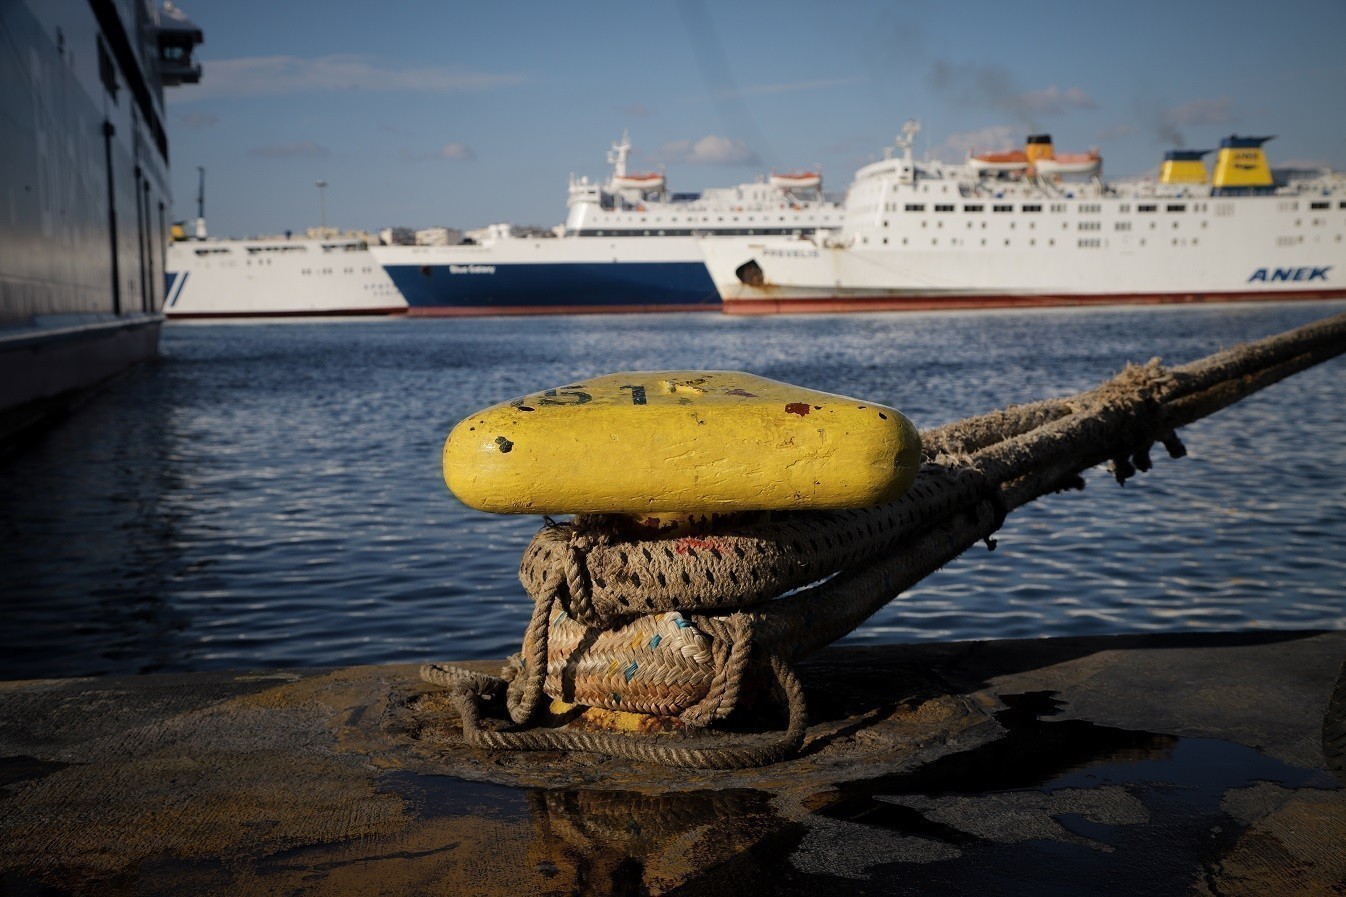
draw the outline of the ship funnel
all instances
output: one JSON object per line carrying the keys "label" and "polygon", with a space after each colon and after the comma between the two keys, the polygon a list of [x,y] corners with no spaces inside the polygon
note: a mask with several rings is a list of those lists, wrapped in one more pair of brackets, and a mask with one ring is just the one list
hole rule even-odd
{"label": "ship funnel", "polygon": [[1204,184],[1208,182],[1208,174],[1202,160],[1205,155],[1209,154],[1213,150],[1171,150],[1164,153],[1159,182],[1166,184]]}
{"label": "ship funnel", "polygon": [[1051,136],[1047,134],[1028,135],[1026,142],[1025,152],[1029,165],[1030,172],[1035,171],[1038,160],[1045,158],[1051,159],[1054,155],[1054,149]]}
{"label": "ship funnel", "polygon": [[1271,192],[1274,187],[1274,180],[1262,145],[1274,137],[1242,137],[1232,135],[1221,140],[1212,181],[1213,195],[1233,195]]}

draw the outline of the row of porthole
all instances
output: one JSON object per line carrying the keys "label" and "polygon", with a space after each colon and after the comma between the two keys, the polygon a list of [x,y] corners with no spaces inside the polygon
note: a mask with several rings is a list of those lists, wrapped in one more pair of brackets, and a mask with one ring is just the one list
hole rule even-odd
{"label": "row of porthole", "polygon": [[[1077,222],[1077,228],[1082,231],[1093,230],[1100,230],[1102,226],[1101,222],[1085,222]],[[1129,230],[1131,222],[1115,222],[1115,230]],[[943,221],[936,221],[936,229],[943,229]],[[1151,220],[1149,229],[1153,230],[1157,228],[1157,223]],[[1069,222],[1062,222],[1062,230],[1069,230]],[[922,229],[928,227],[928,220],[921,220]],[[1016,229],[1016,222],[1010,220],[1009,225],[1010,229]],[[885,227],[890,227],[890,220],[886,219],[881,223]],[[1029,222],[1028,229],[1034,230],[1036,222]],[[1179,228],[1180,222],[1174,221],[1172,225],[1173,229]],[[1208,222],[1202,221],[1199,226],[1206,229]],[[972,229],[974,222],[968,221],[967,229]],[[986,221],[981,221],[981,229],[986,229]],[[1300,224],[1297,220],[1296,225]]]}
{"label": "row of porthole", "polygon": [[[1077,243],[1077,247],[1094,248],[1103,245],[1099,238],[1081,238]],[[1199,238],[1182,239],[1174,237],[1170,245],[1176,246],[1199,245]],[[950,245],[955,247],[965,245],[957,238],[951,238]],[[1031,239],[1027,242],[1030,247],[1036,247],[1036,239]],[[1138,242],[1139,247],[1147,245],[1145,238],[1141,238]],[[909,238],[902,238],[901,246],[909,245]],[[1049,239],[1047,243],[1049,247],[1055,246],[1055,239]],[[1004,239],[1004,246],[1011,247],[1011,239]],[[987,246],[987,240],[983,237],[980,241],[980,246]],[[932,238],[931,245],[938,246],[938,238]],[[889,239],[885,236],[882,240],[883,245],[889,245]],[[868,238],[862,238],[862,244],[868,245]]]}

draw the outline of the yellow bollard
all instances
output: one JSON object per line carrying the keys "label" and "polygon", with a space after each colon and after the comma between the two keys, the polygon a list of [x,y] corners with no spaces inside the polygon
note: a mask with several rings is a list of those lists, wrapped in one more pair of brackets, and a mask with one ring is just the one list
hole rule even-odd
{"label": "yellow bollard", "polygon": [[531,514],[617,513],[665,521],[755,511],[864,507],[892,501],[911,485],[920,463],[919,433],[909,420],[891,408],[733,371],[626,372],[584,379],[488,408],[461,421],[452,431],[442,453],[447,487],[465,504],[483,511]]}

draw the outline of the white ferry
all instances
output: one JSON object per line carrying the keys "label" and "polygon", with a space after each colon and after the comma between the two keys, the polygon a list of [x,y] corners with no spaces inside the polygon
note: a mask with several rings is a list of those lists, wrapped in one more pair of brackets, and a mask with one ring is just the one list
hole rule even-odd
{"label": "white ferry", "polygon": [[1211,174],[1202,160],[1211,150],[1180,150],[1167,153],[1158,179],[1109,184],[1102,180],[1099,152],[1056,155],[1047,135],[1035,135],[1022,152],[972,154],[962,164],[914,161],[912,148],[919,124],[908,121],[896,146],[903,152],[859,169],[847,194],[845,224],[838,232],[795,239],[744,237],[700,241],[708,269],[730,314],[1284,299],[1316,299],[1346,296],[1346,176],[1331,171],[1311,172],[1276,182],[1262,147],[1270,137],[1229,137],[1221,141]]}
{"label": "white ferry", "polygon": [[449,246],[379,246],[372,249],[416,315],[462,315],[719,310],[719,298],[705,268],[696,236],[805,236],[842,225],[842,207],[824,196],[820,171],[775,174],[759,182],[689,194],[669,192],[663,172],[628,172],[629,136],[610,149],[611,176],[602,186],[585,177],[569,179],[568,217],[559,237],[520,237],[501,225],[480,243]]}
{"label": "white ferry", "polygon": [[164,312],[168,319],[372,315],[402,314],[407,304],[362,239],[347,237],[319,238],[307,237],[298,239],[188,239],[171,242],[167,255],[167,284]]}

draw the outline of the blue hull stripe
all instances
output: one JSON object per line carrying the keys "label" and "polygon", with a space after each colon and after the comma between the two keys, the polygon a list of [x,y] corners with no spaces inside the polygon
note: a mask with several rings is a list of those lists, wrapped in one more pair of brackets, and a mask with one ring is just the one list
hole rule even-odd
{"label": "blue hull stripe", "polygon": [[186,280],[190,272],[185,271],[183,272],[167,272],[166,296],[167,300],[165,305],[166,309],[175,306],[180,296]]}
{"label": "blue hull stripe", "polygon": [[468,269],[460,273],[445,265],[432,266],[392,265],[385,269],[412,308],[533,308],[560,307],[675,306],[704,305],[709,311],[720,307],[720,300],[704,264],[697,262],[667,263],[601,263],[490,265],[458,265],[453,268]]}

